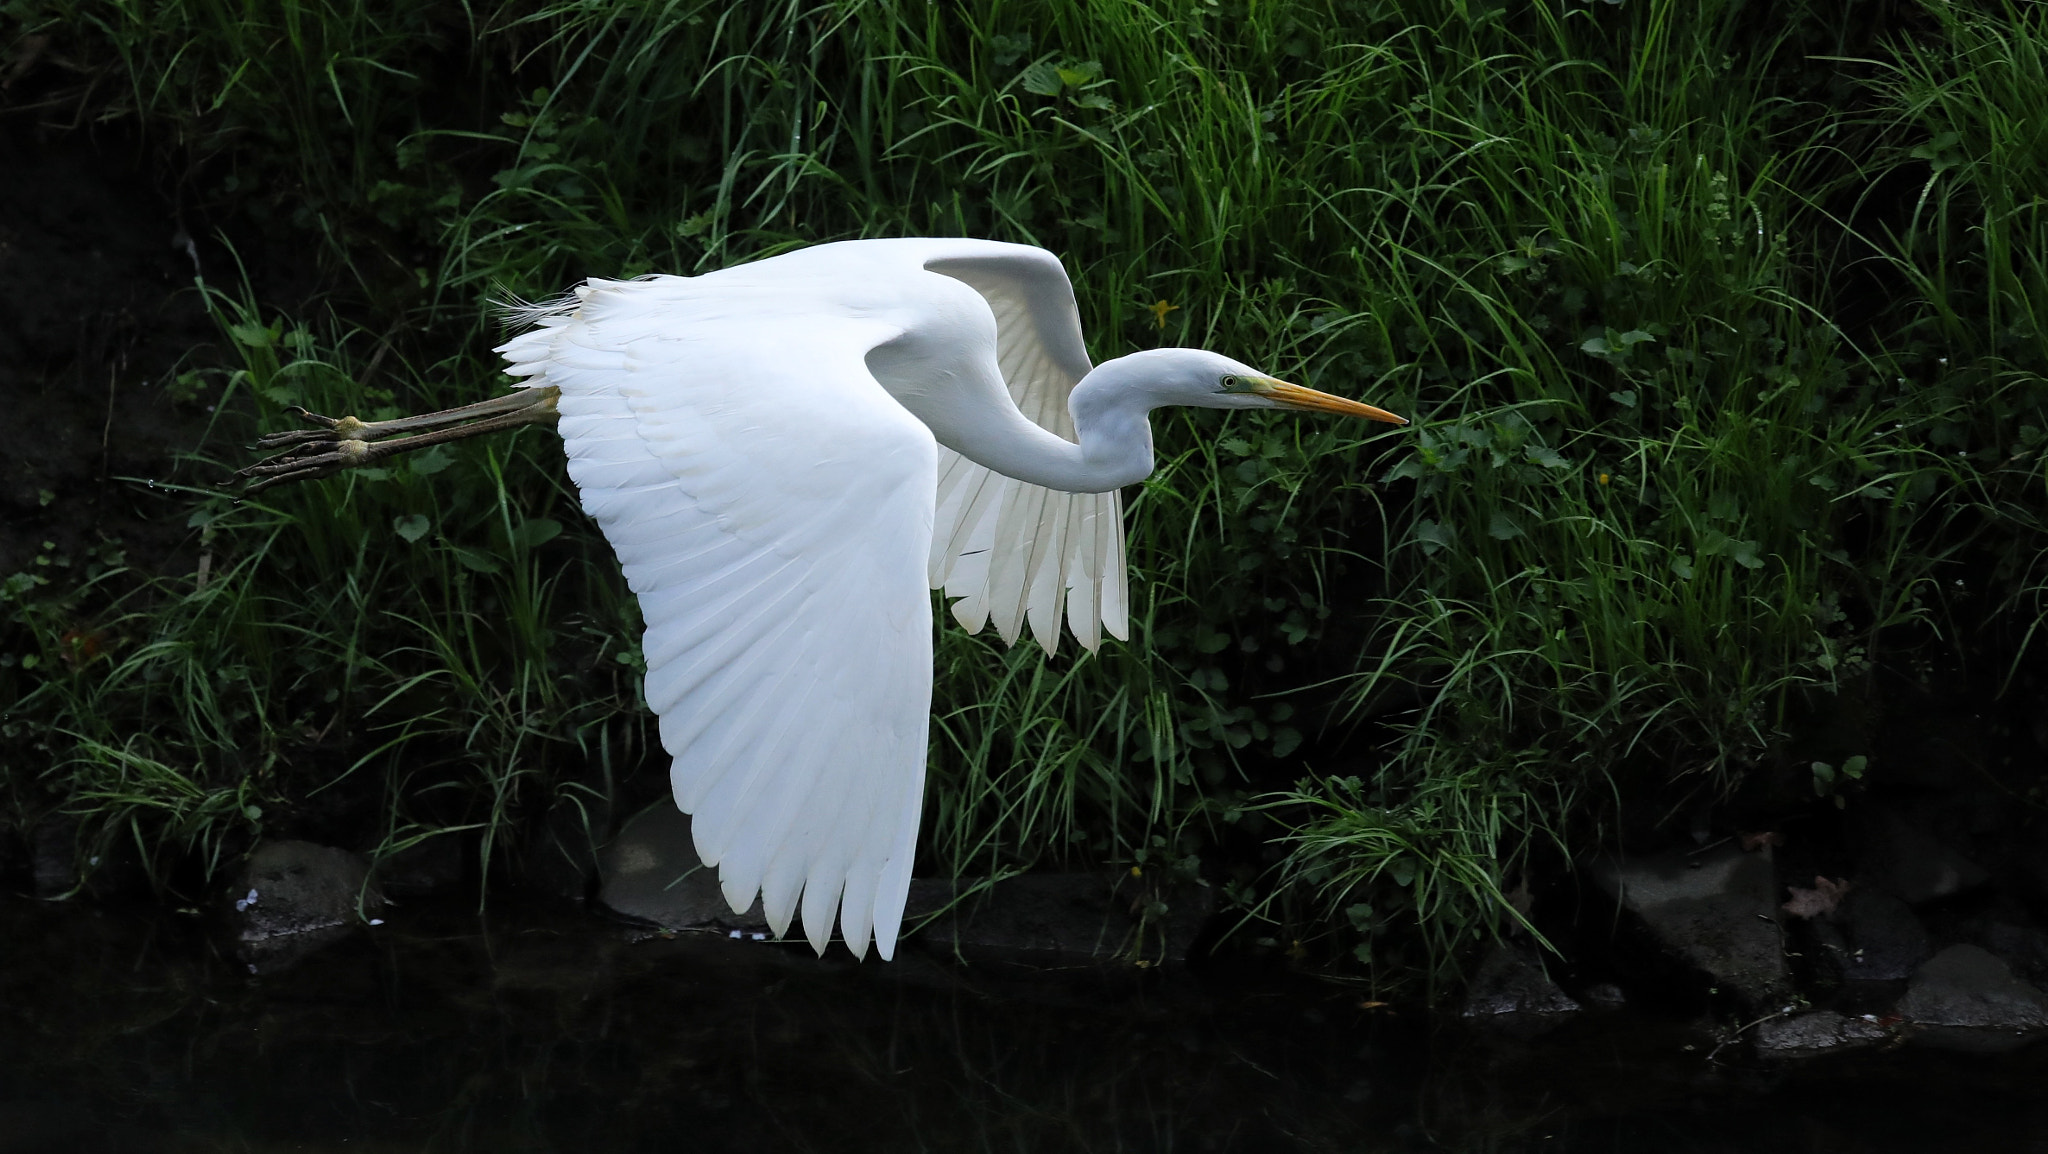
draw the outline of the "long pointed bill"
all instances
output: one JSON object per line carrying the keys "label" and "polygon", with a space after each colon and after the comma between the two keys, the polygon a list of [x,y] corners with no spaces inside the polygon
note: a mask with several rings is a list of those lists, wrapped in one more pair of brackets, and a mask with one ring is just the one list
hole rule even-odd
{"label": "long pointed bill", "polygon": [[1251,390],[1290,409],[1352,416],[1399,425],[1409,424],[1407,419],[1374,406],[1350,400],[1309,388],[1269,378],[1254,378]]}

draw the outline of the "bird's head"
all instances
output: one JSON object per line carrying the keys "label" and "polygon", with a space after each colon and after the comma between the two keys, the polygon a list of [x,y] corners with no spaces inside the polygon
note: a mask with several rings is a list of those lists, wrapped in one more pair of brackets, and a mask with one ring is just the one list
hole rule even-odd
{"label": "bird's head", "polygon": [[1174,348],[1141,351],[1103,364],[1096,372],[1108,371],[1128,382],[1128,387],[1142,392],[1157,406],[1171,405],[1231,409],[1274,409],[1318,412],[1354,416],[1399,425],[1410,423],[1404,418],[1380,408],[1269,377],[1231,358],[1203,350]]}

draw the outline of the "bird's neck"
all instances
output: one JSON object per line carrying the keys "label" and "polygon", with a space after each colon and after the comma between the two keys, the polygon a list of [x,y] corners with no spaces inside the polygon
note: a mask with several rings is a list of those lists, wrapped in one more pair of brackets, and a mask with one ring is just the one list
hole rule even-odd
{"label": "bird's neck", "polygon": [[981,420],[933,424],[939,442],[997,473],[1055,490],[1080,493],[1108,492],[1141,481],[1152,472],[1154,462],[1148,405],[1140,395],[1098,378],[1099,370],[1078,383],[1068,405],[1080,439],[1078,445],[1039,426],[1008,405],[1002,420],[991,420],[985,411]]}
{"label": "bird's neck", "polygon": [[924,355],[913,343],[903,342],[878,347],[867,358],[878,381],[929,428],[939,443],[998,473],[1055,490],[1081,493],[1106,492],[1140,481],[1153,470],[1153,448],[1145,393],[1120,380],[1115,361],[1097,368],[1078,383],[1068,402],[1080,443],[1071,442],[1025,417],[1011,400],[993,363],[956,367]]}

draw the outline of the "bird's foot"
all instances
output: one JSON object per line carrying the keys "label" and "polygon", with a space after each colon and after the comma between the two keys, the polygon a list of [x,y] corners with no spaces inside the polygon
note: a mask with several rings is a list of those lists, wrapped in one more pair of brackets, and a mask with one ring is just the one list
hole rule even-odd
{"label": "bird's foot", "polygon": [[258,448],[274,448],[280,445],[291,445],[288,449],[237,471],[235,477],[250,482],[244,492],[253,493],[276,484],[321,478],[366,463],[373,458],[371,444],[359,438],[337,440],[311,430],[295,430],[296,438],[286,434],[272,434],[258,441]]}
{"label": "bird's foot", "polygon": [[262,435],[253,446],[260,450],[284,449],[312,443],[373,439],[375,426],[352,416],[331,418],[295,406],[287,410],[297,417],[314,424],[317,428],[285,430]]}

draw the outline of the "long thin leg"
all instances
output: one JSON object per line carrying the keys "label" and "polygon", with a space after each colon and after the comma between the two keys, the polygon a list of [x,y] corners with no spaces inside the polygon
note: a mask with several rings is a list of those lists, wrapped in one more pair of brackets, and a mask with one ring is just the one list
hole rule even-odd
{"label": "long thin leg", "polygon": [[259,437],[255,447],[259,449],[284,449],[303,444],[347,440],[371,441],[390,435],[437,429],[470,421],[529,409],[544,408],[551,412],[560,390],[551,387],[524,390],[448,410],[381,421],[365,422],[353,416],[330,418],[297,407],[293,414],[322,427],[275,432]]}
{"label": "long thin leg", "polygon": [[[255,492],[273,485],[328,476],[344,469],[366,465],[380,459],[440,443],[530,424],[550,424],[558,420],[559,389],[551,386],[511,394],[440,412],[367,423],[353,416],[330,418],[299,409],[296,414],[321,426],[315,429],[293,430],[264,435],[256,444],[256,448],[285,450],[237,472],[236,476],[254,481],[244,491]],[[389,440],[378,439],[410,431],[418,434]]]}

